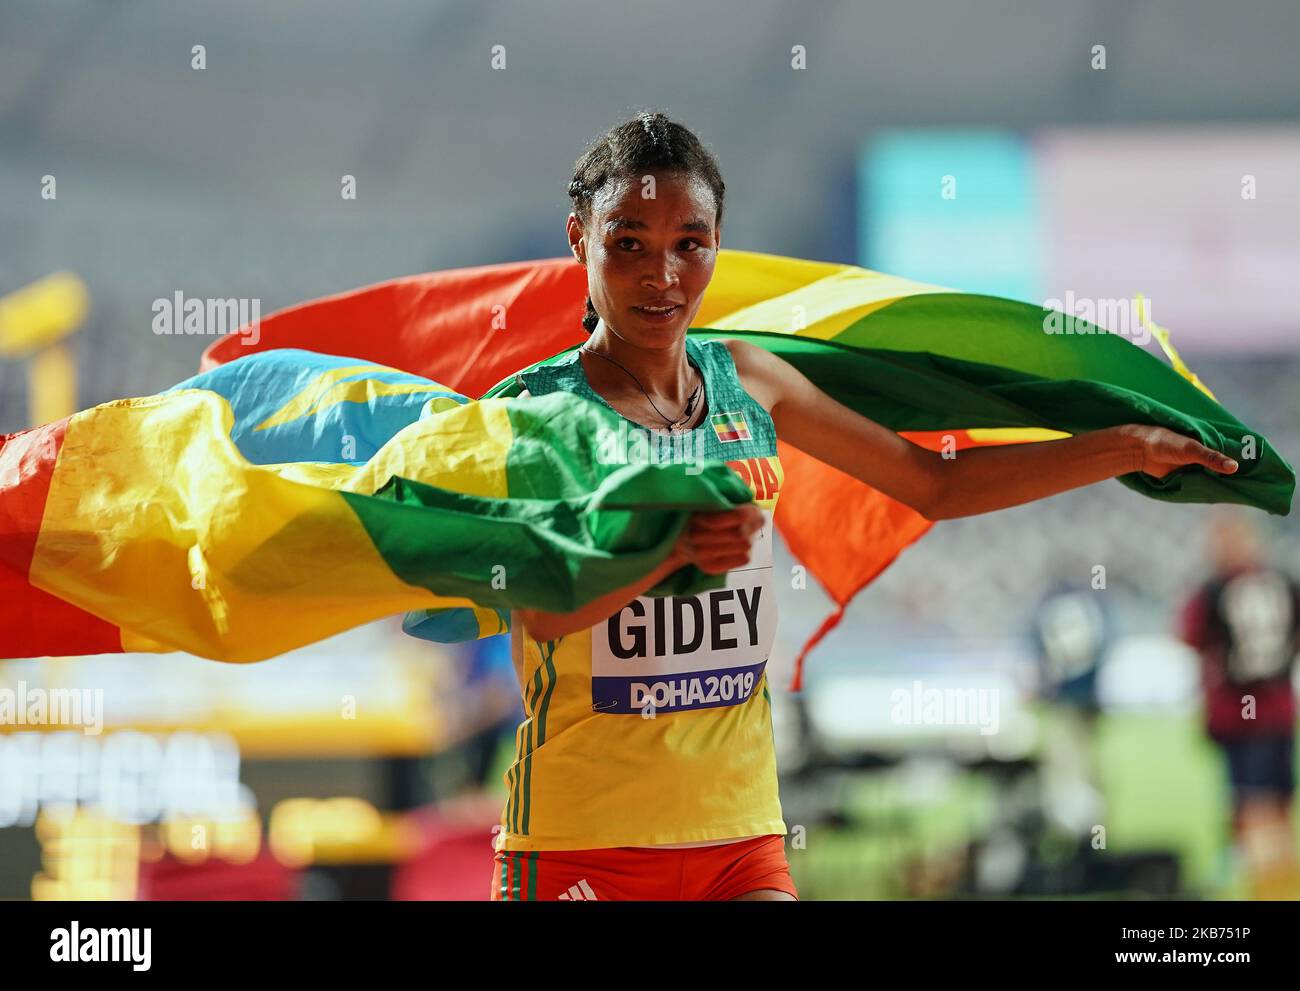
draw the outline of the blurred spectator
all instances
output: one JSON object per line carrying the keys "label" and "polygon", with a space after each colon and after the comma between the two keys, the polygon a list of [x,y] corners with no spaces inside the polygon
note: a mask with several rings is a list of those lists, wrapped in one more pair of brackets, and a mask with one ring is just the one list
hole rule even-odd
{"label": "blurred spectator", "polygon": [[1201,657],[1207,735],[1224,751],[1232,792],[1234,838],[1244,858],[1254,896],[1268,899],[1300,897],[1300,873],[1297,868],[1290,810],[1294,787],[1294,742],[1296,707],[1292,682],[1298,645],[1296,614],[1300,613],[1300,588],[1293,577],[1269,563],[1252,518],[1237,507],[1220,507],[1211,515],[1206,544],[1212,572],[1181,610],[1179,634]]}
{"label": "blurred spectator", "polygon": [[510,638],[507,633],[466,643],[470,665],[467,675],[467,687],[476,692],[482,701],[482,721],[478,729],[465,741],[464,748],[468,764],[468,780],[479,788],[494,788],[499,782],[491,778],[496,758],[504,740],[513,739],[518,725],[524,716],[519,686],[511,655]]}
{"label": "blurred spectator", "polygon": [[440,746],[430,755],[389,757],[382,761],[389,810],[406,811],[455,797],[469,791],[500,788],[501,781],[492,774],[505,741],[514,738],[516,728],[524,716],[517,677],[512,663],[508,633],[476,640],[446,648],[450,662],[443,672],[444,678],[435,691],[435,707],[443,718],[444,737]]}
{"label": "blurred spectator", "polygon": [[1101,661],[1113,637],[1113,620],[1103,590],[1094,589],[1071,572],[1071,577],[1061,577],[1048,589],[1033,613],[1031,635],[1039,665],[1041,693],[1044,698],[1068,707],[1091,719],[1098,713],[1097,679]]}
{"label": "blurred spectator", "polygon": [[1099,710],[1097,686],[1099,668],[1114,636],[1114,623],[1104,589],[1093,589],[1084,577],[1090,573],[1081,559],[1059,567],[1056,578],[1033,611],[1030,635],[1039,669],[1040,696],[1054,707],[1044,722],[1043,785],[1045,810],[1058,826],[1074,836],[1086,836],[1102,819],[1104,806],[1094,743],[1095,726]]}

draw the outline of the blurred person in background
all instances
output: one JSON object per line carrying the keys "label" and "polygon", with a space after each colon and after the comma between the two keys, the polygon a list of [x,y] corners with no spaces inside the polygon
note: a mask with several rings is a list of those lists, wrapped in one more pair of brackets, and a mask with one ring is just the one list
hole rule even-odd
{"label": "blurred person in background", "polygon": [[1098,676],[1102,661],[1114,637],[1113,618],[1103,590],[1094,588],[1084,578],[1089,572],[1083,560],[1071,560],[1058,567],[1056,578],[1032,611],[1030,636],[1038,665],[1040,697],[1052,706],[1044,728],[1043,758],[1045,815],[1059,827],[1075,837],[1088,838],[1094,825],[1102,821],[1104,809],[1095,744],[1095,729],[1100,710],[1098,695]]}
{"label": "blurred person in background", "polygon": [[1300,898],[1300,880],[1290,813],[1294,790],[1295,702],[1293,681],[1298,644],[1297,615],[1300,611],[1300,588],[1293,577],[1270,562],[1253,520],[1238,507],[1219,507],[1210,516],[1205,545],[1212,572],[1185,604],[1179,618],[1179,635],[1200,654],[1207,736],[1224,751],[1232,794],[1234,845],[1243,858],[1253,896],[1264,899]]}
{"label": "blurred person in background", "polygon": [[464,645],[468,656],[467,686],[474,691],[478,702],[479,727],[463,744],[468,784],[476,789],[495,789],[500,779],[495,773],[497,759],[503,744],[513,740],[516,728],[525,715],[516,680],[509,634],[503,634],[470,642]]}
{"label": "blurred person in background", "polygon": [[440,679],[434,687],[434,705],[443,728],[441,741],[430,754],[386,757],[380,761],[385,782],[387,808],[399,811],[421,809],[432,803],[447,811],[451,802],[465,798],[460,806],[473,809],[475,800],[482,798],[498,804],[496,767],[524,714],[512,661],[509,635],[499,635],[445,647],[453,663],[440,665]]}

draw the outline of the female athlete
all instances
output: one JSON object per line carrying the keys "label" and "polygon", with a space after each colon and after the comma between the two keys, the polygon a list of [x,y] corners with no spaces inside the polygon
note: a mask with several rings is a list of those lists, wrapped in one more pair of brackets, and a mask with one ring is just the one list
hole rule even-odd
{"label": "female athlete", "polygon": [[[519,374],[527,397],[565,389],[612,408],[632,428],[686,434],[701,457],[726,461],[754,491],[755,502],[731,511],[694,514],[670,555],[654,572],[567,615],[521,610],[512,615],[512,651],[525,706],[514,759],[505,776],[509,792],[495,844],[493,900],[797,900],[784,850],[766,663],[775,636],[776,610],[772,571],[772,519],[784,475],[775,447],[778,438],[857,478],[932,520],[990,512],[1138,470],[1159,477],[1187,463],[1231,474],[1237,463],[1187,437],[1154,426],[1124,425],[1048,442],[967,450],[952,460],[922,448],[831,399],[786,361],[756,346],[736,340],[696,341],[686,335],[711,279],[721,240],[725,188],[715,160],[690,130],[658,113],[643,113],[602,135],[579,160],[569,189],[568,242],[587,272],[589,293],[583,323],[591,339],[558,363]],[[691,597],[644,596],[645,592],[688,563],[726,578],[726,587]]]}

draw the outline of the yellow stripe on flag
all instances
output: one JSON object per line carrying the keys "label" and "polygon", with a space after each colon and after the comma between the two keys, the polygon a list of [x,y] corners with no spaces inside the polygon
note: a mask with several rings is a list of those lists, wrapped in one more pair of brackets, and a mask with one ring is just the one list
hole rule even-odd
{"label": "yellow stripe on flag", "polygon": [[[809,262],[747,252],[720,255],[715,275],[694,324],[703,327],[795,334],[820,339],[831,339],[858,320],[900,298],[922,294],[955,291],[846,265]],[[721,281],[721,287],[715,297],[714,291]]]}
{"label": "yellow stripe on flag", "polygon": [[381,557],[358,518],[336,490],[370,493],[393,474],[492,498],[506,496],[505,460],[512,438],[505,400],[475,403],[408,426],[361,468],[333,465],[258,466],[247,463],[229,437],[233,413],[224,398],[205,390],[185,391],[107,404],[71,417],[50,488],[30,571],[32,584],[119,623],[125,648],[176,649],[230,662],[262,659],[386,615],[413,609],[474,605],[462,597],[441,597],[399,581]]}
{"label": "yellow stripe on flag", "polygon": [[966,431],[973,442],[988,444],[1005,444],[1038,442],[1065,438],[1073,436],[1069,433],[1045,428],[1027,428],[1010,427],[1006,428],[971,428]]}

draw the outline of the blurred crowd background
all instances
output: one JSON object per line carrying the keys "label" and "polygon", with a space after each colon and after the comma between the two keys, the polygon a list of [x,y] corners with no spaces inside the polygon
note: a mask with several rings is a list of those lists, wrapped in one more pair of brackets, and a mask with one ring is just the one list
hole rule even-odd
{"label": "blurred crowd background", "polygon": [[[45,411],[155,393],[193,374],[208,339],[152,333],[155,298],[258,297],[262,313],[401,274],[562,255],[572,165],[590,139],[641,108],[660,109],[693,129],[717,154],[729,192],[722,246],[855,264],[954,287],[1032,300],[1145,301],[1149,313],[1216,397],[1295,465],[1300,447],[1300,62],[1300,8],[1283,0],[1180,2],[779,3],[411,2],[164,3],[158,0],[10,0],[0,5],[0,298],[58,272],[88,304],[55,344],[24,351],[0,301],[0,434],[33,426]],[[1294,737],[1294,613],[1258,608],[1272,653],[1250,682],[1224,678],[1197,618],[1230,544],[1256,573],[1300,575],[1300,529],[1295,519],[1157,503],[1110,482],[996,514],[941,523],[862,593],[810,659],[802,694],[784,691],[795,653],[831,608],[817,587],[781,589],[779,646],[770,663],[791,867],[804,899],[1049,895],[1093,897],[1294,897],[1295,817],[1287,818]],[[403,636],[397,617],[255,666],[228,666],[178,654],[0,661],[0,685],[102,688],[104,733],[0,725],[0,898],[487,898],[492,836],[521,709],[504,639],[448,648]],[[1269,733],[1209,734],[1208,711],[1242,685],[1268,698]],[[993,701],[997,724],[909,718],[910,700],[931,689]],[[355,177],[356,199],[339,195],[344,176]]]}

